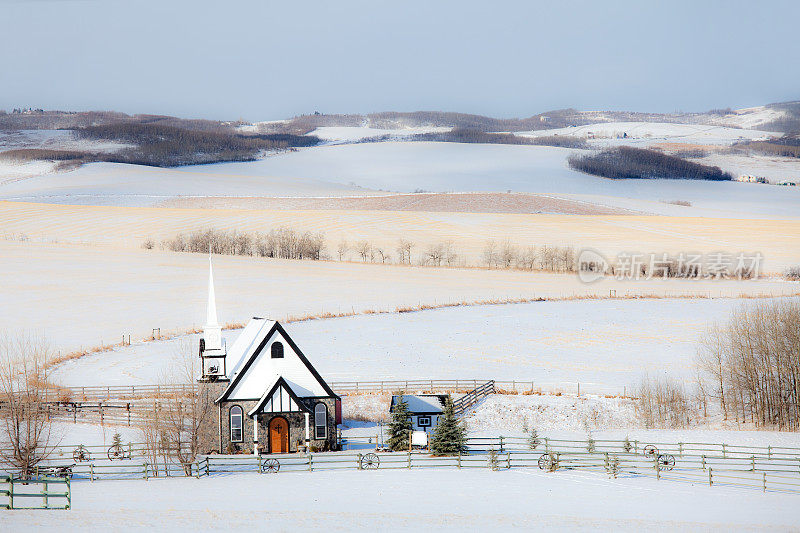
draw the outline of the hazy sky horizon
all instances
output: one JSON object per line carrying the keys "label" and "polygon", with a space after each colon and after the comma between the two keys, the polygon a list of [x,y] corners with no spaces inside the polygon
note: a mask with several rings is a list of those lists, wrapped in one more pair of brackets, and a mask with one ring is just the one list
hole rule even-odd
{"label": "hazy sky horizon", "polygon": [[663,112],[749,107],[800,98],[800,41],[796,36],[796,22],[800,17],[800,2],[676,1],[665,3],[568,1],[564,2],[364,1],[317,2],[144,0],[0,0],[0,110],[21,107],[69,110],[110,110],[216,119],[274,120],[316,111],[331,113],[431,110],[454,111],[502,117],[523,117],[558,108]]}

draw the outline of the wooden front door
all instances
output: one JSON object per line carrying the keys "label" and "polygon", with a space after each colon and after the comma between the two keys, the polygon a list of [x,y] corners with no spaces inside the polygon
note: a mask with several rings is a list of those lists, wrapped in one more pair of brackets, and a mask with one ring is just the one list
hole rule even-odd
{"label": "wooden front door", "polygon": [[274,417],[269,424],[270,453],[289,453],[289,438],[288,423],[286,419],[281,417]]}

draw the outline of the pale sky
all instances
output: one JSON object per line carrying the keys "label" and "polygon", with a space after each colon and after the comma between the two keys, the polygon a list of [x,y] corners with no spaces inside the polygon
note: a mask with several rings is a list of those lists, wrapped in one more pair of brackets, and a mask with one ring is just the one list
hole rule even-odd
{"label": "pale sky", "polygon": [[563,107],[668,112],[751,106],[800,98],[800,39],[797,33],[800,2],[676,1],[483,1],[327,1],[81,0],[0,0],[0,110],[21,107],[72,110],[101,109],[219,119],[273,120],[318,110],[327,113],[365,113],[377,111],[445,110],[505,117],[521,117]]}

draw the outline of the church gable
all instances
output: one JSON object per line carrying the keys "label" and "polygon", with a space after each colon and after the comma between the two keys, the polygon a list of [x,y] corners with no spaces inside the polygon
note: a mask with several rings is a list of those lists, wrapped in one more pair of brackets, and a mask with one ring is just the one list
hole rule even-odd
{"label": "church gable", "polygon": [[252,410],[248,412],[248,417],[258,413],[270,413],[309,412],[309,410],[295,394],[285,380],[280,377],[273,387],[263,396]]}
{"label": "church gable", "polygon": [[274,322],[269,330],[260,332],[260,343],[258,337],[252,341],[258,345],[240,362],[238,371],[233,377],[231,384],[219,400],[258,400],[280,379],[286,381],[286,387],[299,397],[323,397],[336,396],[308,361],[280,324]]}

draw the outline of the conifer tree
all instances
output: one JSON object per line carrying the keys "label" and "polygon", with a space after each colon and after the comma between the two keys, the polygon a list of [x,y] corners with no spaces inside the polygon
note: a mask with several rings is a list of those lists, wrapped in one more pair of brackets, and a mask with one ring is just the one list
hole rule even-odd
{"label": "conifer tree", "polygon": [[387,441],[389,448],[393,451],[401,451],[409,449],[409,441],[412,428],[411,416],[408,410],[408,405],[401,395],[400,400],[394,407],[392,414],[392,420],[389,425],[389,437]]}
{"label": "conifer tree", "polygon": [[434,432],[430,445],[430,449],[434,455],[443,456],[447,456],[458,455],[466,450],[466,430],[456,417],[452,400],[448,395],[443,413],[439,420]]}
{"label": "conifer tree", "polygon": [[531,428],[527,441],[528,445],[531,450],[535,450],[541,443],[537,430],[535,428]]}

